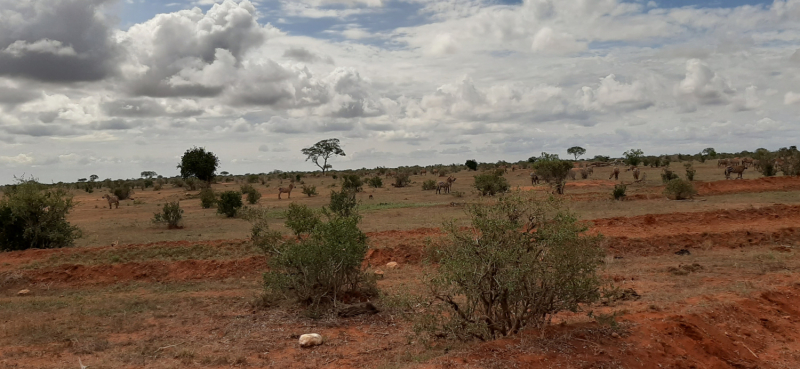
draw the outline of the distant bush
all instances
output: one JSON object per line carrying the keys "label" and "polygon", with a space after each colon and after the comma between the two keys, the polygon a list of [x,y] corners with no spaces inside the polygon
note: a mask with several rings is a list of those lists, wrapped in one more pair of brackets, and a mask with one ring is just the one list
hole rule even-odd
{"label": "distant bush", "polygon": [[623,184],[616,184],[614,188],[612,194],[615,200],[619,200],[623,199],[626,195],[626,192],[627,186]]}
{"label": "distant bush", "polygon": [[176,178],[171,181],[171,184],[175,187],[181,188],[185,186],[185,181],[181,178]]}
{"label": "distant bush", "polygon": [[340,216],[350,216],[355,214],[357,204],[356,197],[354,192],[343,189],[340,191],[331,191],[331,197],[329,207],[330,211]]}
{"label": "distant bush", "polygon": [[20,180],[17,184],[8,186],[3,190],[4,196],[0,203],[0,251],[7,251],[22,250],[32,248],[57,248],[71,246],[75,240],[81,236],[80,229],[70,224],[66,219],[67,214],[74,207],[73,198],[65,188],[57,188],[49,189],[34,180]]}
{"label": "distant bush", "polygon": [[486,173],[474,176],[475,181],[474,186],[480,192],[483,197],[488,195],[493,196],[498,193],[503,193],[509,190],[510,186],[507,180],[501,175],[495,172]]}
{"label": "distant bush", "polygon": [[188,190],[193,191],[197,190],[198,186],[198,181],[199,180],[194,177],[189,177],[185,179],[185,185]]}
{"label": "distant bush", "polygon": [[377,176],[370,178],[367,182],[370,187],[375,188],[380,188],[383,186],[383,182],[381,177]]}
{"label": "distant bush", "polygon": [[465,164],[465,165],[468,169],[473,171],[477,171],[478,167],[478,164],[476,160],[467,160]]}
{"label": "distant bush", "polygon": [[302,188],[302,193],[305,194],[309,197],[313,196],[318,195],[315,185],[311,185],[307,186],[308,185],[303,185]]}
{"label": "distant bush", "polygon": [[129,183],[121,181],[117,181],[112,185],[113,187],[109,190],[113,195],[117,196],[119,200],[124,200],[129,199],[134,192],[132,187]]}
{"label": "distant bush", "polygon": [[422,186],[422,190],[435,190],[437,186],[437,184],[436,180],[431,179],[423,182]]}
{"label": "distant bush", "polygon": [[676,178],[669,181],[666,185],[664,192],[665,196],[673,200],[680,200],[692,198],[696,193],[695,189],[691,182],[677,178]]}
{"label": "distant bush", "polygon": [[542,153],[542,155],[532,166],[534,170],[540,178],[550,184],[558,194],[564,194],[566,179],[573,167],[571,162],[559,159],[558,155]]}
{"label": "distant bush", "polygon": [[254,190],[247,193],[246,196],[247,200],[249,204],[256,204],[262,196],[258,191],[254,189]]}
{"label": "distant bush", "polygon": [[161,213],[154,213],[153,223],[166,223],[169,229],[175,229],[182,228],[180,224],[182,217],[184,211],[180,207],[178,201],[166,203],[163,208]]}
{"label": "distant bush", "polygon": [[342,189],[349,190],[356,192],[362,191],[363,181],[358,175],[354,174],[346,174],[342,176]]}
{"label": "distant bush", "polygon": [[154,181],[151,179],[145,179],[143,182],[144,188],[154,187]]}
{"label": "distant bush", "polygon": [[228,217],[235,217],[238,210],[242,208],[243,204],[242,199],[240,192],[234,191],[227,191],[220,194],[220,197],[217,203],[218,208],[217,211],[219,214],[223,214]]}
{"label": "distant bush", "polygon": [[599,236],[588,236],[583,233],[588,229],[555,198],[539,199],[516,192],[502,197],[497,202],[467,205],[471,226],[466,228],[454,220],[446,223],[444,229],[449,236],[445,242],[429,252],[428,258],[437,261],[438,267],[427,281],[433,300],[427,313],[422,314],[416,328],[421,332],[430,331],[466,340],[477,339],[488,340],[515,334],[528,326],[544,326],[554,314],[563,311],[575,311],[582,304],[597,301],[602,280],[597,271],[604,258]]}
{"label": "distant bush", "polygon": [[211,208],[217,201],[215,192],[210,188],[206,188],[201,190],[199,195],[201,202],[201,207],[205,209]]}
{"label": "distant bush", "polygon": [[693,168],[692,163],[685,163],[684,166],[686,170],[686,176],[688,181],[693,181],[696,173],[696,170]]}
{"label": "distant bush", "polygon": [[668,168],[666,168],[666,167],[662,169],[661,177],[664,184],[666,184],[675,179],[678,179],[679,177],[678,175]]}
{"label": "distant bush", "polygon": [[160,181],[156,181],[158,182],[154,183],[153,188],[154,191],[161,191],[163,187],[163,185]]}
{"label": "distant bush", "polygon": [[394,187],[406,187],[410,182],[410,177],[409,172],[405,171],[398,171],[398,172],[395,177]]}
{"label": "distant bush", "polygon": [[253,184],[254,183],[258,183],[260,179],[258,175],[254,174],[250,174],[252,175],[247,175],[246,179],[247,183]]}
{"label": "distant bush", "polygon": [[760,171],[763,176],[767,177],[771,177],[777,175],[778,171],[778,169],[775,164],[775,160],[768,160],[766,161],[762,161],[762,163],[760,167]]}
{"label": "distant bush", "polygon": [[299,237],[305,234],[310,234],[317,225],[321,223],[320,215],[305,205],[298,205],[292,202],[284,213],[286,220],[285,224],[287,228],[291,229],[296,236]]}

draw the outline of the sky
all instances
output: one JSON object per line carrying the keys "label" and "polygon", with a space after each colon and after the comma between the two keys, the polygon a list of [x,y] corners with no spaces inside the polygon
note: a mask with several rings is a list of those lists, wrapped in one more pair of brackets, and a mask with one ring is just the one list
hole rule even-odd
{"label": "sky", "polygon": [[14,182],[14,177],[32,176],[44,182],[73,181],[95,174],[102,178],[136,178],[144,170],[174,177],[182,153],[197,145],[219,156],[221,172],[252,173],[316,169],[299,151],[322,139],[339,138],[347,156],[332,160],[335,169],[444,163],[515,161],[548,152],[567,157],[567,147],[583,146],[589,155],[621,156],[627,149],[640,148],[647,154],[696,153],[708,147],[727,152],[797,145],[800,133],[800,0],[675,0],[665,1],[579,0],[29,0],[0,0],[0,183]]}

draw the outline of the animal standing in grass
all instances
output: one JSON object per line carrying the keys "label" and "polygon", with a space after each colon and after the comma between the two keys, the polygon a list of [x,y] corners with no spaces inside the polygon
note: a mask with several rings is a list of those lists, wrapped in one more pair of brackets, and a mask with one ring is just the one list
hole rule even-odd
{"label": "animal standing in grass", "polygon": [[535,185],[539,184],[539,177],[535,172],[531,172],[530,175],[531,181],[531,185]]}
{"label": "animal standing in grass", "polygon": [[743,179],[743,173],[746,168],[744,165],[739,165],[737,166],[728,166],[725,171],[724,173],[726,179],[730,179],[731,172],[732,173],[734,173],[738,175],[736,179]]}
{"label": "animal standing in grass", "polygon": [[448,177],[446,181],[442,181],[438,182],[436,193],[438,194],[441,193],[442,189],[444,189],[444,193],[450,193],[450,188],[451,190],[452,183],[456,181],[456,178],[452,177]]}
{"label": "animal standing in grass", "polygon": [[103,196],[104,197],[102,198],[107,200],[109,205],[109,209],[112,209],[112,204],[115,204],[117,209],[118,209],[119,205],[119,198],[116,196],[107,194]]}
{"label": "animal standing in grass", "polygon": [[614,168],[612,172],[609,177],[609,179],[613,178],[616,180],[618,180],[618,177],[620,172],[619,168]]}
{"label": "animal standing in grass", "polygon": [[278,188],[279,192],[279,199],[281,199],[281,194],[286,193],[288,198],[290,199],[291,193],[291,192],[295,186],[294,187],[294,183],[290,183],[289,187],[286,188],[282,187]]}

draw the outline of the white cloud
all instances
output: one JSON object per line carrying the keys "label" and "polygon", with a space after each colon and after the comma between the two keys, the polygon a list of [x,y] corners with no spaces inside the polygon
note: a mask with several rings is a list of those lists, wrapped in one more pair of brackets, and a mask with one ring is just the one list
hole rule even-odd
{"label": "white cloud", "polygon": [[730,85],[728,81],[710,69],[706,62],[696,59],[691,59],[686,62],[686,72],[685,77],[675,88],[675,94],[686,103],[690,104],[713,105],[727,103],[735,91]]}
{"label": "white cloud", "polygon": [[627,111],[643,109],[654,105],[654,101],[648,97],[648,92],[643,82],[637,81],[627,84],[618,82],[615,75],[611,74],[601,80],[600,85],[594,89],[588,86],[584,86],[578,93],[582,105],[585,110],[593,110],[603,112],[608,110]]}
{"label": "white cloud", "polygon": [[574,37],[567,33],[555,31],[549,27],[544,27],[534,35],[532,45],[532,51],[550,54],[568,54],[586,50],[587,46],[585,42],[576,41]]}
{"label": "white cloud", "polygon": [[3,52],[11,55],[17,58],[21,57],[29,53],[47,53],[59,56],[77,56],[77,52],[70,46],[65,46],[61,41],[46,39],[43,39],[30,43],[21,40],[17,40],[6,48]]}
{"label": "white cloud", "polygon": [[784,99],[784,104],[787,105],[800,104],[800,93],[795,93],[790,91],[785,94]]}

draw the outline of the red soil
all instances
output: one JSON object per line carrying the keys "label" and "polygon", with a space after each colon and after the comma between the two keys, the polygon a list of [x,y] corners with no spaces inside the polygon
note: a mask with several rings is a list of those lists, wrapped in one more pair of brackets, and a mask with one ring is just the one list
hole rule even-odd
{"label": "red soil", "polygon": [[697,190],[699,195],[703,196],[736,193],[748,193],[778,191],[791,191],[800,190],[800,177],[763,177],[763,178],[747,180],[731,180],[708,182],[699,182],[695,184]]}

